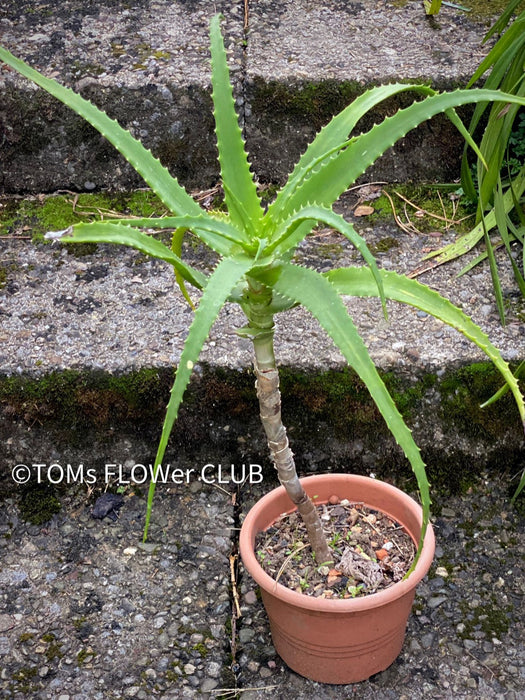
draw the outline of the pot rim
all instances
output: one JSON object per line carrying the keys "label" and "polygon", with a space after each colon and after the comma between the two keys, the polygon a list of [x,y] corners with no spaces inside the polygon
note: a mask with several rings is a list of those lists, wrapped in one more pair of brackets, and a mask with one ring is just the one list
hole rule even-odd
{"label": "pot rim", "polygon": [[[265,495],[251,508],[242,524],[239,545],[243,564],[255,581],[263,590],[289,604],[300,608],[325,612],[354,613],[387,604],[412,592],[428,571],[433,560],[435,548],[435,539],[431,522],[428,525],[421,554],[415,568],[407,579],[400,581],[381,591],[358,598],[338,599],[314,598],[292,590],[277,582],[265,572],[258,562],[254,551],[255,523],[265,509],[275,500],[283,497],[287,498],[284,487],[279,486]],[[351,474],[331,473],[300,478],[300,482],[308,493],[312,496],[312,487],[321,480],[334,483],[334,488],[348,482],[365,486],[385,488],[415,516],[420,527],[422,520],[422,508],[418,503],[402,490],[383,481],[364,476]],[[373,497],[365,505],[382,511],[400,522],[399,515],[392,515],[381,507],[374,506]],[[407,530],[417,546],[418,542],[413,533],[408,530],[406,523],[402,523]],[[290,508],[282,513],[294,512],[295,508],[289,499]]]}

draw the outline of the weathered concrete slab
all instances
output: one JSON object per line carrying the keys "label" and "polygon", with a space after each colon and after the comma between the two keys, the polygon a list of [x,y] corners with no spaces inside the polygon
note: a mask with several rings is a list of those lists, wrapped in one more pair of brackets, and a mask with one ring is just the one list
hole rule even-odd
{"label": "weathered concrete slab", "polygon": [[[218,174],[209,91],[210,78],[208,24],[212,14],[221,10],[226,18],[224,29],[229,47],[239,48],[243,37],[243,3],[218,2],[211,8],[208,2],[188,2],[142,1],[126,9],[110,0],[93,5],[75,1],[61,2],[57,12],[53,3],[13,2],[2,4],[0,18],[3,45],[41,71],[78,91],[104,109],[132,132],[184,181],[191,184],[214,183]],[[4,192],[45,192],[63,188],[83,191],[98,188],[131,188],[144,183],[107,142],[96,132],[68,110],[9,71],[1,70],[2,188]],[[241,69],[238,52],[232,51],[232,70]]]}
{"label": "weathered concrete slab", "polygon": [[[92,519],[93,500],[81,482],[58,494],[61,510],[49,523],[31,524],[17,494],[3,495],[0,521],[2,565],[0,583],[1,697],[149,698],[156,695],[167,699],[209,697],[212,689],[220,687],[231,673],[228,653],[230,612],[228,559],[234,526],[232,501],[216,487],[195,482],[178,488],[172,484],[158,489],[150,540],[145,546],[141,541],[146,503],[136,491],[127,493],[117,521]],[[30,498],[44,502],[50,491],[45,489],[25,492],[26,504]],[[101,480],[95,494],[105,487]]]}
{"label": "weathered concrete slab", "polygon": [[[0,369],[6,377],[42,378],[49,395],[28,385],[17,388],[6,379],[3,403],[6,461],[25,460],[35,444],[45,444],[49,453],[79,443],[80,453],[101,438],[117,444],[140,437],[136,451],[153,453],[170,383],[170,369],[177,365],[192,317],[167,265],[146,259],[134,251],[101,247],[95,252],[78,258],[58,245],[35,246],[19,240],[4,248],[6,282],[0,293]],[[519,467],[523,453],[523,434],[511,399],[488,412],[477,407],[500,387],[500,378],[484,370],[457,375],[458,370],[488,359],[479,348],[451,328],[415,309],[389,304],[390,321],[384,320],[378,300],[351,300],[348,308],[377,366],[390,377],[390,388],[405,407],[410,424],[428,462],[460,472],[472,470],[472,459]],[[366,394],[343,370],[345,363],[328,336],[304,310],[295,309],[277,317],[276,352],[286,378],[285,402],[293,423],[303,470],[335,467],[344,464],[390,464],[401,456]],[[246,322],[237,307],[226,305],[202,351],[189,411],[178,433],[179,447],[217,438],[217,451],[232,454],[249,444],[261,449],[257,410],[254,400],[250,342],[234,334]],[[422,280],[462,307],[482,328],[510,362],[525,359],[525,337],[522,316],[513,296],[512,274],[502,256],[500,272],[509,307],[508,324],[504,328],[499,324],[488,269],[457,279],[462,260],[427,273]],[[429,241],[426,237],[405,235],[388,224],[371,228],[358,223],[372,250],[388,239],[393,247],[377,256],[382,267],[408,273],[417,266]],[[356,263],[357,256],[345,238],[325,230],[298,249],[297,262],[322,270]],[[184,255],[190,263],[210,271],[214,261],[187,242]],[[145,369],[150,375],[125,383],[110,378]],[[305,383],[305,377],[329,373],[326,381]],[[350,220],[352,207],[343,203],[342,210]],[[223,434],[221,423],[233,429]],[[342,392],[346,400],[332,398]],[[244,436],[239,445],[233,435]]]}
{"label": "weathered concrete slab", "polygon": [[479,47],[480,38],[486,30],[486,20],[472,19],[467,13],[445,6],[437,17],[431,19],[421,12],[420,2],[378,2],[374,0],[319,2],[308,0],[260,0],[249,9],[248,76],[261,76],[266,80],[292,81],[304,79],[313,81],[334,80],[339,82],[352,81],[362,84],[397,80],[401,77],[416,81],[424,79],[440,83],[461,81],[471,75],[483,54]]}
{"label": "weathered concrete slab", "polygon": [[[254,158],[255,169],[264,181],[282,181],[318,129],[368,86],[398,81],[428,82],[440,90],[466,85],[487,49],[479,44],[486,30],[485,21],[444,5],[437,19],[426,18],[419,2],[379,2],[375,0],[327,2],[262,0],[256,3],[250,13],[250,28],[247,47],[247,84],[246,99],[250,116],[247,120],[247,134]],[[445,118],[437,117],[411,133],[369,170],[368,175],[372,179],[395,181],[450,179],[457,177],[458,154],[462,147],[461,137]],[[409,101],[405,96],[377,109],[360,127],[367,128]]]}
{"label": "weathered concrete slab", "polygon": [[[45,73],[82,92],[142,139],[183,182],[193,188],[209,187],[218,177],[209,86],[208,23],[213,12],[222,11],[239,111],[260,181],[281,181],[316,130],[367,85],[401,79],[430,80],[440,87],[463,84],[485,52],[479,43],[486,29],[484,21],[474,20],[454,8],[444,8],[437,20],[428,21],[419,2],[398,3],[373,0],[347,3],[269,2],[254,3],[247,18],[244,1],[228,2],[143,0],[125,8],[109,0],[87,5],[77,0],[63,1],[57,9],[53,3],[6,0],[0,9],[0,31],[3,45]],[[141,183],[137,176],[100,136],[61,106],[4,68],[0,72],[0,138],[2,142],[0,190],[6,193],[54,191],[59,189],[132,188]],[[446,178],[456,175],[461,141],[444,120],[435,120],[406,141],[374,171],[374,176],[392,180]]]}

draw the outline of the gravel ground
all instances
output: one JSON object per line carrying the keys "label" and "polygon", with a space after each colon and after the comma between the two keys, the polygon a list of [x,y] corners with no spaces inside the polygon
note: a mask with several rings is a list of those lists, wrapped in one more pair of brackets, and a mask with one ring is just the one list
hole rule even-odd
{"label": "gravel ground", "polygon": [[525,697],[525,670],[523,596],[525,592],[524,559],[524,520],[513,511],[500,481],[486,476],[466,495],[434,499],[437,556],[429,577],[419,587],[402,654],[388,670],[361,684],[340,687],[315,684],[294,674],[277,657],[271,643],[267,621],[252,580],[240,570],[235,587],[240,596],[242,616],[238,620],[233,613],[229,555],[236,552],[237,513],[246,513],[258,491],[242,487],[233,500],[227,488],[193,482],[175,489],[158,488],[150,540],[142,546],[140,538],[144,517],[145,500],[129,492],[117,521],[92,519],[90,510],[95,496],[74,488],[62,497],[62,510],[43,526],[30,525],[22,520],[18,495],[7,497],[0,515],[2,570],[0,574],[0,695],[7,698],[90,700],[110,698],[174,698],[213,697],[253,699],[260,697],[340,699],[393,699],[445,698],[514,700]]}
{"label": "gravel ground", "polygon": [[145,500],[128,494],[118,521],[92,519],[87,491],[68,493],[63,499],[62,512],[42,527],[24,523],[12,498],[5,499],[1,517],[2,570],[0,574],[0,695],[7,698],[70,698],[92,700],[109,698],[194,697],[218,687],[228,658],[227,620],[230,616],[228,556],[231,548],[233,517],[231,502],[220,490],[196,482],[178,493],[160,490],[155,505],[155,522],[147,545],[140,542],[145,510]]}

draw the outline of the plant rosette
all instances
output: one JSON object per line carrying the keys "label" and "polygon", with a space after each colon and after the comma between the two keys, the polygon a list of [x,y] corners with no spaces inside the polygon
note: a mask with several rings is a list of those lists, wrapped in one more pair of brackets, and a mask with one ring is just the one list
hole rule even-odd
{"label": "plant rosette", "polygon": [[[427,528],[421,553],[413,571],[404,579],[381,591],[357,598],[341,599],[316,598],[294,591],[271,578],[258,562],[254,549],[256,534],[267,529],[283,514],[295,510],[282,485],[261,498],[245,517],[240,534],[240,553],[245,568],[259,586],[270,624],[275,650],[292,670],[317,682],[337,684],[358,683],[385,669],[393,663],[401,651],[417,585],[428,572],[434,558],[435,540],[432,526]],[[385,514],[402,525],[417,546],[422,526],[422,509],[410,496],[393,486],[369,477],[347,474],[326,474],[302,478],[301,483],[308,495],[318,504],[327,503],[333,495],[363,504]]]}

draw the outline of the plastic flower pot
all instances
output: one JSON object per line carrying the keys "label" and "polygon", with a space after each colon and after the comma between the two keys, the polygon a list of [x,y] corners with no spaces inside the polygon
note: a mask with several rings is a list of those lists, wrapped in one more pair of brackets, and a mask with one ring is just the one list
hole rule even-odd
{"label": "plastic flower pot", "polygon": [[[360,682],[390,666],[401,651],[417,585],[429,570],[434,556],[435,542],[432,526],[428,527],[422,552],[415,569],[410,576],[386,589],[364,597],[349,599],[320,599],[301,594],[285,587],[266,574],[256,559],[254,548],[256,534],[269,528],[281,514],[291,512],[295,509],[282,486],[265,495],[250,511],[243,522],[240,537],[240,552],[244,566],[259,586],[269,619],[273,642],[277,652],[290,668],[303,676],[322,683],[345,684]],[[383,512],[403,526],[417,545],[421,531],[422,513],[420,506],[408,495],[389,484],[363,476],[340,474],[325,474],[301,479],[304,489],[319,504],[327,502],[334,495],[352,502],[360,502],[373,509]]]}

